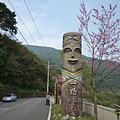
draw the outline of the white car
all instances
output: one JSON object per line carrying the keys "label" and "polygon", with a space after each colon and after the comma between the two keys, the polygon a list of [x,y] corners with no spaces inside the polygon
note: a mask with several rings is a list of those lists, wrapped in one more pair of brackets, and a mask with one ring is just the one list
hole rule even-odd
{"label": "white car", "polygon": [[7,95],[3,97],[2,101],[5,102],[10,101],[13,102],[11,101],[16,101],[17,100],[17,96],[14,94],[7,94]]}

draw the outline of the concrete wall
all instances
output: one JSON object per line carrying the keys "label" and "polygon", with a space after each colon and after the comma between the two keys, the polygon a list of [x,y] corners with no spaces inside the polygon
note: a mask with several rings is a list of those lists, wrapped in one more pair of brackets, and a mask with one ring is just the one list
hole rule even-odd
{"label": "concrete wall", "polygon": [[[115,109],[110,108],[98,105],[97,107],[98,109],[98,120],[117,120],[117,115],[115,113]],[[84,101],[83,107],[83,111],[86,113],[91,114],[89,115],[94,116],[94,104],[89,103],[85,102]],[[120,116],[119,117],[120,119]]]}

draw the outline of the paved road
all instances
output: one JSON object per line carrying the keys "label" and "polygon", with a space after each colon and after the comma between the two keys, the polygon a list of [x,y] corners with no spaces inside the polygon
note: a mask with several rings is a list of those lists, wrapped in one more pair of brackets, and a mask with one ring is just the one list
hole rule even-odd
{"label": "paved road", "polygon": [[45,98],[22,98],[20,99],[19,99],[15,102],[0,102],[0,120],[47,120],[48,115],[49,111],[49,106],[45,105]]}

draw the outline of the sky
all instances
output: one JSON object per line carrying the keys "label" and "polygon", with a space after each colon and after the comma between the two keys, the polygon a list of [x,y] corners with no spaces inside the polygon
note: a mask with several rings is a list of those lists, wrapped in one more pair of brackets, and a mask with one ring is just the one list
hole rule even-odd
{"label": "sky", "polygon": [[[22,41],[22,44],[26,44],[40,46],[52,47],[56,49],[62,49],[63,35],[64,34],[68,32],[78,32],[78,30],[80,23],[77,17],[79,14],[80,2],[81,4],[82,0],[0,0],[0,2],[4,2],[7,6],[12,12],[15,11],[17,16],[16,19],[18,28],[24,37],[27,41],[27,44],[25,41],[22,36],[18,33],[16,36],[21,43]],[[118,5],[116,10],[117,16],[119,19],[120,17],[120,13],[119,15],[120,7],[120,0],[83,0],[88,10],[93,8],[97,8],[99,9],[101,5],[105,6],[107,9],[109,6],[109,4],[115,5],[116,4]],[[82,54],[88,56],[87,46],[85,44],[83,40],[82,42]],[[31,18],[29,13],[30,11],[31,15],[34,21],[34,24]],[[11,5],[12,3],[12,7]]]}

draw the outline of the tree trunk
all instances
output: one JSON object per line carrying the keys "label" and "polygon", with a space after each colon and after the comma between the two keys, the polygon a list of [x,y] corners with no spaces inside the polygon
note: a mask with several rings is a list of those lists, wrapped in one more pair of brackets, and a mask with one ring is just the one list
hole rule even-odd
{"label": "tree trunk", "polygon": [[99,120],[98,119],[97,106],[97,98],[96,93],[96,89],[94,89],[94,116],[95,120]]}
{"label": "tree trunk", "polygon": [[97,98],[96,93],[97,95],[96,91],[95,80],[95,70],[94,69],[95,65],[95,61],[94,57],[95,59],[94,54],[94,50],[93,48],[93,52],[92,56],[93,54],[92,59],[92,69],[91,67],[92,73],[92,86],[94,93],[94,116],[95,120],[98,120],[97,105]]}

